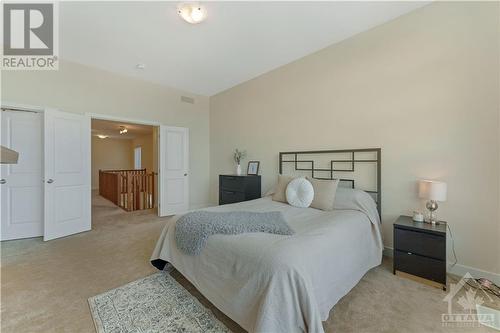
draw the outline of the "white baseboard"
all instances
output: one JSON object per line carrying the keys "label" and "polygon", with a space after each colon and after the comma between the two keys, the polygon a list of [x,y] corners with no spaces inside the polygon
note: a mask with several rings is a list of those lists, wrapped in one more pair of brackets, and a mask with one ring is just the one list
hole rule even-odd
{"label": "white baseboard", "polygon": [[205,208],[209,208],[207,207],[215,206],[209,203],[204,203],[202,204],[196,204],[190,205],[189,209],[192,210],[200,209]]}
{"label": "white baseboard", "polygon": [[[471,275],[476,278],[485,278],[490,280],[494,282],[495,284],[500,285],[500,274],[482,270],[480,269],[463,265],[457,263],[452,269],[448,269],[448,273],[456,275],[460,277],[464,276],[468,271]],[[389,257],[393,257],[393,248],[389,247],[384,247],[383,255]]]}
{"label": "white baseboard", "polygon": [[393,256],[393,248],[388,247],[384,247],[383,252],[383,256],[389,257],[392,258]]}
{"label": "white baseboard", "polygon": [[498,285],[500,285],[500,274],[482,270],[477,268],[467,266],[458,264],[457,264],[448,272],[460,277],[464,276],[467,272],[471,274],[474,278],[485,278],[492,281],[493,282]]}

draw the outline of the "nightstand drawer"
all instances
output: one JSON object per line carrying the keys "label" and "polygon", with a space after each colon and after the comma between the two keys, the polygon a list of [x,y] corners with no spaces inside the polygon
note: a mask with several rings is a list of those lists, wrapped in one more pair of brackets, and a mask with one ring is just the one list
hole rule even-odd
{"label": "nightstand drawer", "polygon": [[245,191],[246,183],[245,177],[231,176],[221,176],[220,179],[220,187],[223,189],[233,191],[238,191],[243,192]]}
{"label": "nightstand drawer", "polygon": [[238,202],[245,201],[245,193],[241,192],[224,190],[225,189],[221,190],[221,199],[224,204],[236,203]]}
{"label": "nightstand drawer", "polygon": [[409,252],[420,255],[441,260],[445,260],[446,250],[446,239],[445,237],[422,232],[413,231],[405,229],[396,228],[394,230],[394,249],[405,252]]}
{"label": "nightstand drawer", "polygon": [[446,265],[444,261],[424,257],[411,253],[394,250],[394,269],[400,271],[441,283],[446,285]]}

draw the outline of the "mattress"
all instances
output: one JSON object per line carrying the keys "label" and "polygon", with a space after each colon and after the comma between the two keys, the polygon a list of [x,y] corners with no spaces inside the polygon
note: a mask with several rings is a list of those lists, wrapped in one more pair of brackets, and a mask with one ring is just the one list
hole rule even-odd
{"label": "mattress", "polygon": [[374,202],[361,201],[350,209],[323,211],[311,208],[296,208],[284,203],[272,201],[270,197],[235,204],[219,206],[205,209],[209,211],[250,211],[255,212],[280,211],[295,232],[293,236],[287,236],[263,233],[248,233],[236,235],[217,235],[211,236],[201,254],[197,256],[186,255],[175,246],[175,224],[178,217],[173,217],[164,228],[151,257],[152,261],[164,260],[170,263],[182,274],[212,303],[225,314],[249,332],[323,332],[322,321],[326,320],[332,307],[355,286],[367,271],[381,263],[383,247],[380,232],[380,223]]}

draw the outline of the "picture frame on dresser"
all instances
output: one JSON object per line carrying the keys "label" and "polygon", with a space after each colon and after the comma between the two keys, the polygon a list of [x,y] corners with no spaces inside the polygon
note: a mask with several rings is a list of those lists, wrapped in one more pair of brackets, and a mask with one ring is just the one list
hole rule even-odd
{"label": "picture frame on dresser", "polygon": [[255,176],[258,175],[260,165],[260,161],[250,161],[248,162],[247,171],[247,175],[251,175]]}

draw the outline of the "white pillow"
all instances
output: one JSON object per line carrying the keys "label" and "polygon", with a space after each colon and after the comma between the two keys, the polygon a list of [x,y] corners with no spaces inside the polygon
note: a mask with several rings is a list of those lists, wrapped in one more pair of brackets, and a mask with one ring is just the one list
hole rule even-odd
{"label": "white pillow", "polygon": [[312,184],[307,179],[303,178],[297,178],[290,181],[286,189],[286,198],[288,203],[293,206],[303,208],[309,207],[314,198],[314,190]]}

